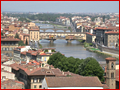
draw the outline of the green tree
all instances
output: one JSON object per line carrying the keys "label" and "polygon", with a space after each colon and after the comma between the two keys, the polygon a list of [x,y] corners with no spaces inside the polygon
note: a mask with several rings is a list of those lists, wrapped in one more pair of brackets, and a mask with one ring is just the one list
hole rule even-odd
{"label": "green tree", "polygon": [[22,40],[18,42],[18,45],[21,46],[25,46],[24,42]]}
{"label": "green tree", "polygon": [[3,32],[1,32],[1,36],[3,36]]}
{"label": "green tree", "polygon": [[16,33],[15,38],[18,38],[19,40],[19,35],[20,34]]}
{"label": "green tree", "polygon": [[24,44],[28,45],[28,42],[26,38],[26,43]]}
{"label": "green tree", "polygon": [[38,41],[39,48],[42,48],[42,46]]}
{"label": "green tree", "polygon": [[62,58],[66,56],[62,55],[60,52],[56,52],[58,53],[53,53],[55,54],[51,55],[47,63],[54,66],[56,65],[57,67],[57,63],[60,61],[61,63]]}
{"label": "green tree", "polygon": [[103,78],[104,74],[103,76],[104,72],[102,68],[99,64],[94,58],[90,57],[89,57],[85,59],[86,60],[82,62],[79,67],[79,74],[83,76],[99,76],[97,77],[101,80],[99,81],[104,81],[104,76]]}

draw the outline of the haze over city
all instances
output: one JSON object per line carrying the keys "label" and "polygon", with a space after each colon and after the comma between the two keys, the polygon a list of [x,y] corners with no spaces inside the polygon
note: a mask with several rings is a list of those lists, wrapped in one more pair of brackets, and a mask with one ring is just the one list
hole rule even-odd
{"label": "haze over city", "polygon": [[61,12],[68,13],[74,12],[87,13],[104,13],[109,12],[118,13],[119,11],[119,1],[1,1],[1,9],[2,13],[4,11],[21,12],[58,12],[63,13]]}

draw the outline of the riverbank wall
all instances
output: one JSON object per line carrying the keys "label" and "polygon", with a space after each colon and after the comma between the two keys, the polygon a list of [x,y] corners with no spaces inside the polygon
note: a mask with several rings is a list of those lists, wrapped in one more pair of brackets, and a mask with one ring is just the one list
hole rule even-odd
{"label": "riverbank wall", "polygon": [[98,49],[99,49],[103,52],[113,53],[114,54],[119,55],[119,50],[117,49],[105,47],[101,45],[98,44],[97,47],[98,45]]}
{"label": "riverbank wall", "polygon": [[119,59],[119,50],[111,48],[105,47],[103,46],[98,44],[96,49],[95,47],[94,49],[94,45],[93,43],[93,47],[88,44],[90,43],[81,43],[81,41],[78,41],[82,44],[83,44],[86,49],[86,50],[97,53],[110,57],[114,57],[118,59]]}

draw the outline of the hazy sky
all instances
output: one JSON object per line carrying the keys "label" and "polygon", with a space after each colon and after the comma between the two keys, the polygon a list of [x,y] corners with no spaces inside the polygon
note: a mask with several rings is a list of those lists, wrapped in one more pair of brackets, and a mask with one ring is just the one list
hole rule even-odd
{"label": "hazy sky", "polygon": [[118,14],[119,10],[119,1],[1,1],[1,11],[18,11],[22,12],[20,11],[25,12],[85,12],[83,13],[94,12],[92,13],[97,12],[117,12]]}

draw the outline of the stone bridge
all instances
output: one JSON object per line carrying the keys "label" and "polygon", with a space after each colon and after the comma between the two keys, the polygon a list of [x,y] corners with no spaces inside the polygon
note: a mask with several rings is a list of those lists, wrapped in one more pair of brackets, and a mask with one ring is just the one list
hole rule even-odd
{"label": "stone bridge", "polygon": [[67,31],[71,31],[72,30],[61,28],[41,28],[39,29],[44,31],[42,32],[46,32],[46,30],[53,30],[55,32],[59,30],[61,30],[65,32]]}
{"label": "stone bridge", "polygon": [[86,40],[86,33],[80,33],[76,32],[78,33],[74,32],[40,32],[40,40],[45,39],[43,40],[48,40],[52,43],[56,40],[61,39],[65,40],[69,43],[73,40]]}

